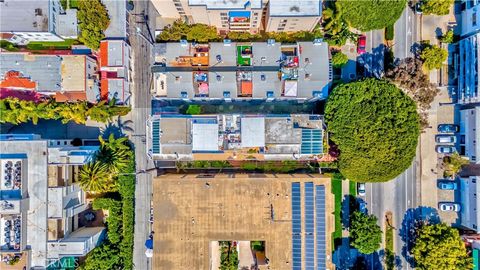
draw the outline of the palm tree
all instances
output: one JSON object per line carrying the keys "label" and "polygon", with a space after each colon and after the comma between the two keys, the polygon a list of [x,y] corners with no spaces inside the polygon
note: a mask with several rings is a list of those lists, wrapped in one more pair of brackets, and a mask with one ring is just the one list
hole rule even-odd
{"label": "palm tree", "polygon": [[113,191],[115,187],[115,184],[112,179],[109,171],[107,165],[102,163],[98,161],[88,163],[82,167],[79,173],[79,178],[80,186],[86,191],[93,193],[102,193],[106,192]]}
{"label": "palm tree", "polygon": [[96,160],[101,162],[107,166],[109,171],[117,174],[123,172],[128,167],[130,159],[132,156],[132,152],[129,145],[127,143],[129,138],[125,137],[121,137],[116,139],[112,133],[106,141],[99,135],[100,148],[96,154]]}

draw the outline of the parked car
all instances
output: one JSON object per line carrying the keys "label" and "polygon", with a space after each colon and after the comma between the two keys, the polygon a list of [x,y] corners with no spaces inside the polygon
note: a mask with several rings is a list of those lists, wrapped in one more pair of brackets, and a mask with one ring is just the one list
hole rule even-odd
{"label": "parked car", "polygon": [[367,214],[367,210],[366,203],[362,200],[360,200],[359,203],[359,211],[365,214]]}
{"label": "parked car", "polygon": [[461,208],[460,204],[451,202],[442,202],[444,203],[439,203],[439,207],[441,211],[452,211],[459,212]]}
{"label": "parked car", "polygon": [[421,14],[423,13],[422,9],[423,11],[423,5],[422,1],[419,1],[415,3],[414,10],[416,14]]}
{"label": "parked car", "polygon": [[444,145],[437,145],[436,148],[436,152],[440,154],[451,154],[455,152],[456,152],[456,148],[454,146]]}
{"label": "parked car", "polygon": [[362,54],[366,52],[366,37],[365,35],[361,35],[358,37],[357,46],[357,54]]}
{"label": "parked car", "polygon": [[452,135],[437,135],[436,138],[436,142],[439,143],[455,143],[456,141],[456,137]]}
{"label": "parked car", "polygon": [[363,196],[365,196],[366,192],[365,187],[365,183],[358,183],[357,186],[357,191],[358,195]]}
{"label": "parked car", "polygon": [[441,124],[439,125],[438,126],[438,132],[443,133],[453,133],[458,132],[459,128],[457,125],[451,124]]}
{"label": "parked car", "polygon": [[444,190],[456,190],[457,188],[457,183],[453,181],[443,180],[444,181],[439,181],[438,186],[439,189]]}

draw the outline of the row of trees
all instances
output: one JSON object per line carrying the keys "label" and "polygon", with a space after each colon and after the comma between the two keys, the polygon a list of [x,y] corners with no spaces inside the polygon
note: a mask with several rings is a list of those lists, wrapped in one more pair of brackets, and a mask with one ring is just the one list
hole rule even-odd
{"label": "row of trees", "polygon": [[89,193],[95,194],[96,198],[93,203],[94,210],[104,209],[109,211],[109,216],[107,219],[107,238],[102,245],[96,248],[88,254],[85,261],[79,269],[88,270],[132,269],[133,265],[134,210],[135,180],[135,160],[133,151],[130,146],[126,137],[115,138],[112,134],[106,139],[100,138],[100,147],[91,161],[88,165],[83,166],[79,174],[80,178],[80,186]]}
{"label": "row of trees", "polygon": [[37,102],[17,99],[18,98],[6,98],[0,100],[0,123],[7,123],[16,124],[25,123],[31,121],[36,125],[40,119],[51,120],[61,120],[64,124],[72,121],[79,124],[83,124],[89,119],[99,122],[106,122],[117,116],[124,116],[130,111],[130,107],[122,106],[116,106],[113,99],[109,104],[104,101],[94,104],[89,103],[85,101],[59,103],[53,100],[49,100]]}
{"label": "row of trees", "polygon": [[[224,37],[218,35],[216,27],[203,24],[194,24],[190,25],[180,20],[177,20],[171,25],[165,27],[162,32],[157,38],[157,42],[178,41],[181,39],[185,39],[189,41],[204,42],[210,42],[221,41]],[[265,41],[268,39],[274,39],[279,42],[311,41],[312,40],[323,36],[318,28],[317,29],[313,31],[300,31],[291,33],[281,32],[267,32],[256,34],[252,34],[248,32],[229,32],[226,37],[234,41]]]}

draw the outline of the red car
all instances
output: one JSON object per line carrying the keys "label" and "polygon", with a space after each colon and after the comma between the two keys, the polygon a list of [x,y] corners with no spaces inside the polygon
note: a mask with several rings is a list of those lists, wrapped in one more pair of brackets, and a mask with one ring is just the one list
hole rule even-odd
{"label": "red car", "polygon": [[365,35],[361,35],[358,37],[357,46],[357,54],[362,54],[366,52],[366,37]]}

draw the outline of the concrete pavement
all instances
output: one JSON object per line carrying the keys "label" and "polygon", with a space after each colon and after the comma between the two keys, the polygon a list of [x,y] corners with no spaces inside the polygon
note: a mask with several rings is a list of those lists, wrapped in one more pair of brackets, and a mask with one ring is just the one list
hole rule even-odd
{"label": "concrete pavement", "polygon": [[[145,142],[146,138],[146,120],[151,110],[151,101],[150,88],[151,74],[150,67],[153,62],[152,49],[151,45],[145,37],[149,36],[147,27],[145,23],[136,23],[143,21],[144,17],[138,14],[148,14],[150,27],[154,29],[156,11],[151,5],[150,1],[134,1],[134,11],[130,15],[130,42],[132,49],[132,78],[133,82],[132,97],[132,111],[126,118],[133,121],[133,131],[129,135],[131,141],[134,145],[135,149],[136,163],[136,171],[148,170],[154,167],[153,163],[147,159]],[[145,256],[145,249],[144,244],[151,231],[150,216],[150,212],[152,193],[152,173],[137,174],[135,196],[135,220],[134,243],[134,269],[146,270],[151,269],[151,260]],[[136,32],[139,28],[140,33]]]}

